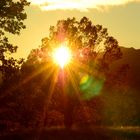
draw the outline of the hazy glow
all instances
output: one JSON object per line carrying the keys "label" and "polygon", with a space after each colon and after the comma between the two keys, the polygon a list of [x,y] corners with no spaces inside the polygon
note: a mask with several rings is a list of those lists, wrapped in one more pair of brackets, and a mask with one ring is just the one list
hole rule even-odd
{"label": "hazy glow", "polygon": [[82,98],[85,99],[89,100],[90,99],[96,96],[100,95],[102,89],[104,84],[105,79],[103,78],[96,78],[92,76],[86,74],[86,75],[81,78],[80,85],[80,90],[82,93]]}
{"label": "hazy glow", "polygon": [[61,68],[65,67],[63,66],[69,63],[71,59],[71,53],[68,47],[61,45],[63,46],[61,46],[58,48],[54,50],[53,55],[54,62],[60,65]]}
{"label": "hazy glow", "polygon": [[89,77],[90,76],[86,75],[83,77],[82,78],[80,82],[80,84],[84,84],[88,81]]}
{"label": "hazy glow", "polygon": [[74,9],[82,11],[88,11],[88,9],[92,9],[94,8],[101,9],[102,5],[104,7],[110,6],[121,5],[126,4],[130,2],[140,2],[140,0],[87,0],[89,1],[85,0],[27,0],[29,1],[33,4],[35,5],[39,5],[39,7],[43,10],[47,11],[52,10],[72,10]]}

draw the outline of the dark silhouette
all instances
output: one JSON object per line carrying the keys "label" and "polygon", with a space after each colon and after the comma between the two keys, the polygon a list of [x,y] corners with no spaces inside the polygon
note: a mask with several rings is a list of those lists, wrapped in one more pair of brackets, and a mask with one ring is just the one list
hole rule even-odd
{"label": "dark silhouette", "polygon": [[[45,108],[44,111],[48,111],[43,115],[45,120],[47,120],[47,112],[53,108],[49,104],[53,97],[57,96],[58,93],[60,97],[56,101],[55,99],[55,103],[62,101],[58,109],[64,116],[64,122],[66,127],[70,128],[74,122],[74,118],[76,123],[75,113],[73,115],[74,108],[77,106],[84,106],[84,108],[81,112],[84,116],[85,120],[81,118],[81,122],[84,125],[91,123],[91,122],[97,124],[101,123],[101,119],[102,105],[100,97],[95,98],[94,95],[99,94],[98,92],[101,92],[101,89],[103,89],[102,84],[106,83],[110,65],[115,61],[121,58],[122,54],[119,46],[117,40],[112,37],[108,35],[107,29],[102,27],[101,25],[94,25],[88,18],[84,17],[78,22],[75,18],[63,20],[58,21],[56,27],[51,25],[49,37],[42,39],[42,45],[37,49],[32,50],[27,60],[22,67],[22,75],[24,75],[24,79],[28,79],[30,86],[31,87],[33,81],[35,85],[32,87],[37,87],[42,90],[46,97],[46,101],[43,100]],[[54,86],[54,90],[49,91],[54,77],[57,70],[51,73],[51,69],[46,66],[53,63],[51,58],[50,53],[55,47],[60,45],[65,42],[66,42],[73,52],[73,58],[75,62],[70,67],[71,75],[73,75],[74,81],[70,78],[69,74],[66,69],[61,71],[57,68],[59,72],[57,81]],[[91,81],[94,77],[95,82],[93,87],[89,87],[85,89],[79,87],[81,77],[80,74],[88,74]],[[92,99],[97,106],[93,108],[88,105],[91,100],[92,103]],[[89,112],[92,112],[94,117],[92,118]],[[34,95],[34,89],[30,90]],[[80,66],[76,66],[76,62],[78,65]],[[52,67],[56,67],[54,64]],[[53,106],[55,110],[55,105],[53,105]],[[64,86],[66,90],[64,90]]]}
{"label": "dark silhouette", "polygon": [[[8,57],[6,55],[8,54],[15,53],[17,49],[17,46],[13,46],[15,45],[9,43],[8,38],[5,33],[7,32],[12,34],[19,35],[21,29],[25,29],[26,26],[23,24],[23,20],[25,20],[27,16],[24,10],[25,6],[28,6],[29,4],[30,3],[26,1],[28,0],[21,0],[16,2],[12,0],[1,0],[0,3],[0,72],[2,75],[2,77],[3,81],[4,81],[11,78],[14,74],[16,70],[17,69],[18,69],[20,64],[21,64],[23,60],[22,59],[18,61],[11,57],[6,58]],[[8,82],[7,80],[6,82]]]}
{"label": "dark silhouette", "polygon": [[11,58],[11,54],[16,52],[17,48],[17,46],[15,46],[8,41],[7,33],[10,33],[14,35],[19,35],[21,30],[26,28],[24,27],[26,27],[23,23],[23,22],[27,17],[27,16],[24,10],[26,6],[30,5],[28,4],[30,3],[25,0],[21,0],[17,1],[11,0],[1,0],[0,3],[0,125],[0,129],[4,129],[8,130],[9,128],[15,126],[13,125],[14,123],[16,127],[16,112],[17,111],[12,108],[14,107],[8,104],[13,103],[14,106],[19,104],[16,100],[17,98],[14,99],[15,96],[16,98],[16,94],[11,90],[15,83],[15,85],[16,85],[19,79],[20,71],[20,67],[23,62],[23,59],[17,60],[12,57]]}
{"label": "dark silhouette", "polygon": [[[16,139],[38,139],[87,139],[105,139],[128,138],[129,136],[139,138],[139,133],[135,132],[126,132],[116,128],[116,126],[134,125],[140,125],[139,119],[140,117],[139,109],[140,105],[138,101],[139,99],[139,78],[134,79],[135,74],[139,72],[139,65],[137,65],[136,60],[139,59],[139,50],[121,48],[116,39],[108,35],[107,29],[99,25],[94,25],[88,18],[84,17],[78,22],[75,18],[58,21],[56,26],[51,26],[49,36],[42,39],[42,44],[38,48],[31,51],[26,61],[18,63],[13,58],[8,60],[4,57],[2,57],[0,68],[3,76],[3,80],[0,89],[0,135],[4,133],[17,132],[12,135],[0,136],[0,138],[9,139],[9,138]],[[62,69],[55,65],[52,59],[52,52],[54,48],[64,43],[72,50],[73,58],[71,63]],[[24,6],[28,5],[25,0],[20,3],[17,3],[17,5],[23,4],[21,15],[24,15]],[[18,26],[11,28],[14,30],[14,34],[18,34],[23,25],[19,27]],[[25,17],[19,16],[21,22]],[[2,51],[1,56],[4,56],[5,51]],[[136,59],[131,57],[131,54],[135,55]],[[4,43],[2,47],[6,47]],[[53,127],[57,127],[57,129],[53,129]],[[8,51],[8,48],[3,50]],[[15,50],[13,46],[11,47]]]}

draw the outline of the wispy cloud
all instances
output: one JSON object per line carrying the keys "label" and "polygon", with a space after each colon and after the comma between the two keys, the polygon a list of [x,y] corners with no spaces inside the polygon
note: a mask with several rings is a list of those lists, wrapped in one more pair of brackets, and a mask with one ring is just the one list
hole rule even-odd
{"label": "wispy cloud", "polygon": [[38,5],[41,9],[45,11],[58,10],[73,10],[75,9],[81,11],[88,11],[88,9],[92,9],[97,8],[95,9],[100,9],[100,7],[105,7],[105,8],[109,6],[113,6],[124,5],[131,2],[140,2],[140,0],[27,0],[29,1],[34,5]]}

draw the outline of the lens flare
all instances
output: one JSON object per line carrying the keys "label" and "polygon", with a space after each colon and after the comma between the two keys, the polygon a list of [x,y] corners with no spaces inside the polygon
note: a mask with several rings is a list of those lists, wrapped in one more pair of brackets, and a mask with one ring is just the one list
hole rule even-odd
{"label": "lens flare", "polygon": [[83,76],[80,82],[80,89],[82,93],[82,98],[85,99],[89,100],[90,99],[94,97],[94,96],[98,96],[100,93],[103,87],[104,81],[104,79],[102,79],[96,78],[88,75],[84,75],[86,76]]}
{"label": "lens flare", "polygon": [[60,66],[62,68],[69,63],[70,63],[71,59],[72,58],[70,49],[66,46],[64,45],[63,45],[58,48],[54,50],[53,55],[54,62]]}

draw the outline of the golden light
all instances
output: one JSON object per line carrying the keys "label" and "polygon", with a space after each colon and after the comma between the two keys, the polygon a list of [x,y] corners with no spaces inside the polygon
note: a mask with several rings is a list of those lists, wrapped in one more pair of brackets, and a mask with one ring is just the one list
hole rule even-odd
{"label": "golden light", "polygon": [[54,50],[53,55],[54,62],[56,63],[62,68],[69,63],[70,63],[72,57],[70,49],[66,46],[64,45],[63,45],[58,48]]}
{"label": "golden light", "polygon": [[[136,1],[140,1],[138,0],[88,0],[88,3],[87,0],[26,0],[32,3],[30,4],[37,5],[41,8],[41,10],[45,11],[58,10],[76,10],[74,9],[81,11],[89,11],[89,9],[97,9],[103,11],[107,9],[109,8],[107,7],[114,6],[125,5],[125,4]],[[103,7],[105,8],[100,8]]]}

